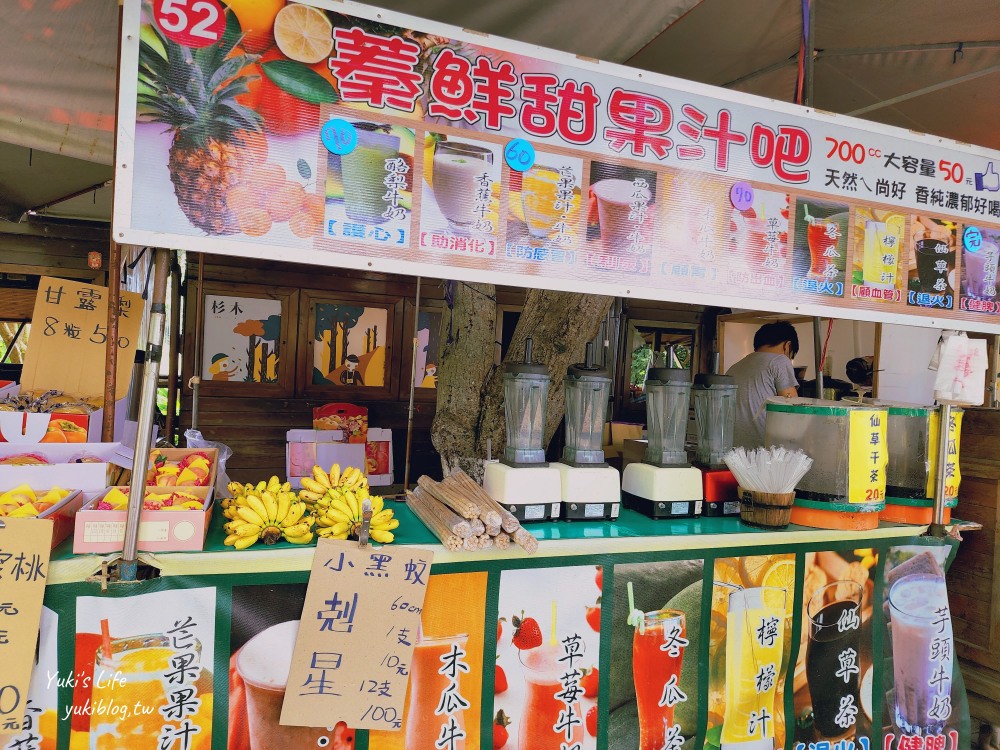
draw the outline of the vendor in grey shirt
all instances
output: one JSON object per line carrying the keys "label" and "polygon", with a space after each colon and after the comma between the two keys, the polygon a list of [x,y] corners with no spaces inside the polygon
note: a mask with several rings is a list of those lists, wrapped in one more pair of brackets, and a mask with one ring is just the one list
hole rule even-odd
{"label": "vendor in grey shirt", "polygon": [[767,400],[773,396],[797,397],[797,383],[792,362],[798,350],[799,345],[797,333],[792,324],[782,321],[764,325],[756,333],[754,339],[754,351],[731,367],[726,374],[734,378],[737,384],[734,445],[750,449],[764,445],[765,409]]}

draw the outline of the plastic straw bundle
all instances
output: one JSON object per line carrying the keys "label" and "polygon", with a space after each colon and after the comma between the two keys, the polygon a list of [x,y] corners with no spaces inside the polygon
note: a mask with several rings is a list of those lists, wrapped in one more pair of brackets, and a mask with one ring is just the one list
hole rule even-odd
{"label": "plastic straw bundle", "polygon": [[758,448],[749,451],[742,447],[736,447],[724,456],[724,461],[743,489],[758,492],[773,494],[783,494],[793,492],[800,479],[810,470],[813,460],[801,450],[788,450],[782,447]]}

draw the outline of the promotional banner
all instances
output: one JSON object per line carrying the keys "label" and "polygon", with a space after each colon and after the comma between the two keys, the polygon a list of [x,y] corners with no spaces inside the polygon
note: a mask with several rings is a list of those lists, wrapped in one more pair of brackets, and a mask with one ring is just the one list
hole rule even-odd
{"label": "promotional banner", "polygon": [[120,86],[114,237],[118,242],[428,276],[662,299],[805,313],[825,308],[843,317],[995,331],[1000,224],[1000,153],[470,32],[349,2],[278,0],[261,5],[237,0],[127,0]]}

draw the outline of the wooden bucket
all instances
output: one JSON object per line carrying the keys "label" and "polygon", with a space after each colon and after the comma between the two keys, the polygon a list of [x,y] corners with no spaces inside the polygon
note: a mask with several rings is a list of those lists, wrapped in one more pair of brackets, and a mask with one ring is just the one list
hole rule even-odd
{"label": "wooden bucket", "polygon": [[740,521],[754,527],[770,529],[781,529],[786,527],[790,524],[791,510],[795,497],[795,493],[766,493],[747,490],[740,487]]}

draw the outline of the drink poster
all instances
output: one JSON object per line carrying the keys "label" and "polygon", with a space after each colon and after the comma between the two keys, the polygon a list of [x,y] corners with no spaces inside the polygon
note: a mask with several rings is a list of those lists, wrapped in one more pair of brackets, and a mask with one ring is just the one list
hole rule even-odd
{"label": "drink poster", "polygon": [[214,699],[216,588],[204,587],[131,595],[123,598],[85,597],[76,598],[76,639],[70,745],[87,744],[94,750],[164,746],[185,750],[207,750],[212,747],[212,723]]}
{"label": "drink poster", "polygon": [[835,311],[839,317],[994,331],[990,246],[963,259],[958,243],[970,227],[984,236],[1000,231],[1000,189],[992,179],[1000,153],[840,116],[563,54],[348,2],[277,0],[256,12],[214,0],[183,10],[162,0],[127,0],[124,10],[114,233],[119,242],[358,269],[635,297],[808,314]]}
{"label": "drink poster", "polygon": [[1000,258],[1000,230],[969,228],[964,232],[961,244],[961,277],[962,309],[979,312],[994,313],[1000,312],[1000,306],[997,301],[997,284],[998,258]]}
{"label": "drink poster", "polygon": [[822,551],[805,553],[801,634],[794,671],[794,714],[797,718],[794,730],[795,750],[804,750],[820,742],[854,741],[856,747],[871,746],[873,712],[872,691],[874,672],[872,648],[876,606],[874,602],[874,577],[879,551],[868,548],[848,551]]}
{"label": "drink poster", "polygon": [[4,667],[0,674],[0,742],[23,732],[30,719],[26,714],[32,676],[35,669],[33,646],[38,639],[40,618],[49,562],[53,525],[51,521],[28,518],[12,518],[0,519],[0,658]]}
{"label": "drink poster", "polygon": [[705,681],[699,671],[699,656],[703,642],[702,613],[704,563],[701,559],[615,565],[610,675],[608,747],[637,747],[641,750],[676,750],[699,735],[698,708]]}
{"label": "drink poster", "polygon": [[59,712],[58,688],[69,679],[69,675],[60,675],[58,664],[58,614],[44,605],[41,612],[38,646],[37,661],[31,676],[20,732],[11,736],[6,744],[0,744],[3,750],[56,750],[59,718],[66,718],[68,711]]}
{"label": "drink poster", "polygon": [[745,742],[759,748],[770,742],[775,748],[784,746],[788,721],[784,711],[786,672],[792,650],[791,636],[795,593],[795,557],[792,553],[715,559],[714,566],[709,650],[708,725],[705,747],[734,747]]}
{"label": "drink poster", "polygon": [[507,737],[505,747],[509,750],[560,750],[565,747],[596,750],[597,693],[599,676],[602,570],[591,566],[504,570],[500,576],[498,614],[504,620],[497,646],[497,663],[505,678],[494,685],[493,707],[494,723],[503,726]]}
{"label": "drink poster", "polygon": [[933,544],[893,547],[888,550],[885,564],[883,609],[885,613],[883,745],[887,750],[910,747],[958,749],[960,736],[968,737],[968,718],[964,690],[961,686],[948,594],[944,571],[953,548],[940,542]]}
{"label": "drink poster", "polygon": [[[404,697],[415,646],[433,552],[404,547],[361,547],[355,542],[321,539],[317,545],[287,680],[291,690],[286,690],[279,722],[288,726],[324,727],[330,714],[341,717],[352,727],[370,729],[400,729],[404,707]],[[457,642],[448,651],[452,669],[459,670],[465,651]]]}

